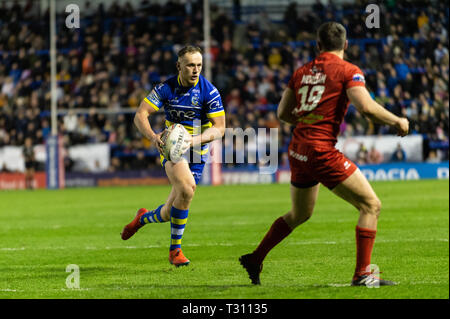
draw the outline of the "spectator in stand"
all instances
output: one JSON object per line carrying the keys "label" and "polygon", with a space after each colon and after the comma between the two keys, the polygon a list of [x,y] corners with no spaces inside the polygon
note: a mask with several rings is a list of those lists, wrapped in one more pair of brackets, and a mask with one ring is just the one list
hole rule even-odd
{"label": "spectator in stand", "polygon": [[391,157],[391,161],[394,162],[405,162],[406,160],[406,153],[403,149],[400,143],[398,143],[396,148]]}
{"label": "spectator in stand", "polygon": [[296,2],[291,2],[287,7],[284,13],[283,23],[288,27],[289,33],[291,37],[295,37],[298,31],[297,24],[298,15],[297,10],[297,6]]}
{"label": "spectator in stand", "polygon": [[380,151],[378,151],[375,147],[375,145],[372,145],[368,154],[368,163],[371,164],[379,164],[383,162],[383,156]]}
{"label": "spectator in stand", "polygon": [[[419,0],[412,9],[407,1],[395,1],[379,4],[381,11],[381,28],[365,29],[363,15],[347,13],[365,11],[365,1],[344,5],[342,10],[330,3],[325,5],[316,0],[313,8],[294,1],[284,9],[283,23],[270,28],[271,12],[267,9],[250,23],[246,23],[244,14],[242,24],[233,23],[232,17],[219,6],[211,6],[212,68],[214,80],[224,99],[227,112],[227,127],[246,127],[246,113],[253,113],[257,121],[273,110],[294,69],[308,62],[316,55],[313,30],[323,19],[338,20],[345,25],[352,43],[348,51],[347,59],[361,67],[375,99],[392,111],[411,117],[411,129],[418,134],[423,134],[427,141],[448,142],[449,103],[448,86],[449,61],[448,42],[448,8],[444,2],[433,0]],[[174,72],[173,55],[183,44],[201,45],[202,12],[200,0],[181,5],[174,2],[139,6],[104,1],[104,8],[88,6],[88,17],[110,22],[100,25],[94,24],[78,30],[59,29],[57,62],[59,83],[58,90],[58,107],[62,109],[83,108],[106,108],[115,113],[126,107],[135,107],[135,102]],[[41,19],[39,2],[32,1],[28,10],[19,0],[13,7],[5,5],[2,9],[0,40],[0,119],[4,119],[1,144],[23,146],[25,136],[35,135],[32,140],[43,141],[49,132],[50,80],[46,72],[51,67],[45,52],[48,46],[40,30],[48,29],[48,19]],[[110,114],[107,121],[88,122],[75,139],[70,138],[69,145],[108,138],[111,143],[111,156],[121,160],[120,154],[127,152],[127,156],[136,156],[140,146],[136,143],[141,137],[133,133],[132,121],[123,121],[122,116]],[[353,114],[342,124],[344,136],[392,134],[386,127],[363,121]],[[32,108],[34,118],[37,109],[39,120],[35,121],[24,114],[26,108]],[[280,129],[280,140],[285,140],[290,130]],[[137,16],[141,10],[149,19],[126,19]],[[436,134],[436,128],[442,126],[443,134]],[[64,119],[60,116],[59,126],[63,127]],[[8,23],[12,16],[17,17],[14,23]]]}
{"label": "spectator in stand", "polygon": [[137,152],[137,155],[135,159],[133,160],[132,165],[132,169],[135,170],[144,170],[149,168],[149,161],[145,158],[145,154],[144,151],[141,150]]}
{"label": "spectator in stand", "polygon": [[359,148],[356,154],[356,163],[359,165],[367,164],[368,162],[368,151],[365,145],[361,142],[359,146]]}
{"label": "spectator in stand", "polygon": [[108,172],[118,172],[122,170],[122,165],[120,159],[117,157],[112,157],[110,163],[110,165],[108,169]]}
{"label": "spectator in stand", "polygon": [[36,163],[34,148],[32,143],[33,143],[31,137],[26,137],[23,149],[23,154],[25,165],[25,188],[28,189],[34,189],[34,179],[37,162]]}
{"label": "spectator in stand", "polygon": [[442,161],[440,160],[436,150],[430,150],[428,158],[426,160],[427,163],[438,163]]}

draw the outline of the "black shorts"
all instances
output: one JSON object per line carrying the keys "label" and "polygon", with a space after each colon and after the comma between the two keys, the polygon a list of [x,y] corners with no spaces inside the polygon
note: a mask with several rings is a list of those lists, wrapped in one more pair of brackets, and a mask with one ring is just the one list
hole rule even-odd
{"label": "black shorts", "polygon": [[36,164],[35,161],[25,161],[25,168],[28,169],[34,169],[36,168]]}

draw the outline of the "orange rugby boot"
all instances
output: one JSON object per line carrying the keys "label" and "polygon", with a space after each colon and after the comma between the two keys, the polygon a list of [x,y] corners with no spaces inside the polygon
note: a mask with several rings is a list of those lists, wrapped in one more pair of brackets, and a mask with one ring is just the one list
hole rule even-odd
{"label": "orange rugby boot", "polygon": [[177,248],[175,249],[170,251],[169,254],[169,262],[175,266],[177,267],[181,266],[185,266],[189,265],[190,261],[184,256],[182,251],[181,248]]}
{"label": "orange rugby boot", "polygon": [[120,237],[124,240],[126,240],[133,236],[143,225],[141,225],[140,220],[141,216],[147,212],[149,212],[144,208],[140,208],[142,209],[139,209],[136,215],[132,221],[124,227]]}

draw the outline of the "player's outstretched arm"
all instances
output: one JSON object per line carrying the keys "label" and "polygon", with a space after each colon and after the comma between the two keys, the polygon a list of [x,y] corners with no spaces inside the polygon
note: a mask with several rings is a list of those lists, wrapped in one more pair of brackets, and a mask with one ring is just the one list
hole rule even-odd
{"label": "player's outstretched arm", "polygon": [[373,121],[377,123],[384,124],[395,127],[397,130],[397,134],[402,137],[408,134],[409,128],[409,121],[405,118],[399,117],[385,109],[385,108],[373,100],[366,88],[361,86],[352,87],[346,90],[347,95],[352,103],[354,104],[358,111],[369,118]]}
{"label": "player's outstretched arm", "polygon": [[204,131],[201,135],[194,136],[191,141],[191,146],[197,146],[201,144],[210,142],[217,139],[221,139],[223,136],[225,132],[225,115],[214,117],[209,119],[211,120],[212,126]]}
{"label": "player's outstretched arm", "polygon": [[296,125],[297,121],[297,119],[292,113],[294,109],[296,106],[296,99],[294,91],[290,88],[289,87],[284,90],[284,91],[279,104],[277,111],[277,115],[280,120],[287,123],[294,125]]}
{"label": "player's outstretched arm", "polygon": [[161,146],[164,145],[160,138],[162,133],[156,134],[152,129],[148,117],[153,113],[157,112],[150,104],[143,100],[140,105],[135,115],[134,119],[134,123],[140,132],[148,139],[155,144],[160,153],[162,152]]}

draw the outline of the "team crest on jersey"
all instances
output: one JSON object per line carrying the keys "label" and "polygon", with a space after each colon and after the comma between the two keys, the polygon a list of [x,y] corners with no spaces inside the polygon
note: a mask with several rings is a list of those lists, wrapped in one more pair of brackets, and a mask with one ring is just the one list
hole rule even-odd
{"label": "team crest on jersey", "polygon": [[310,72],[314,74],[318,72],[321,72],[322,70],[315,66],[313,66],[310,70]]}
{"label": "team crest on jersey", "polygon": [[199,96],[197,95],[193,95],[195,96],[192,96],[191,100],[191,104],[194,106],[198,106],[199,102]]}
{"label": "team crest on jersey", "polygon": [[352,81],[365,83],[365,79],[363,75],[358,73],[357,73],[353,75]]}

